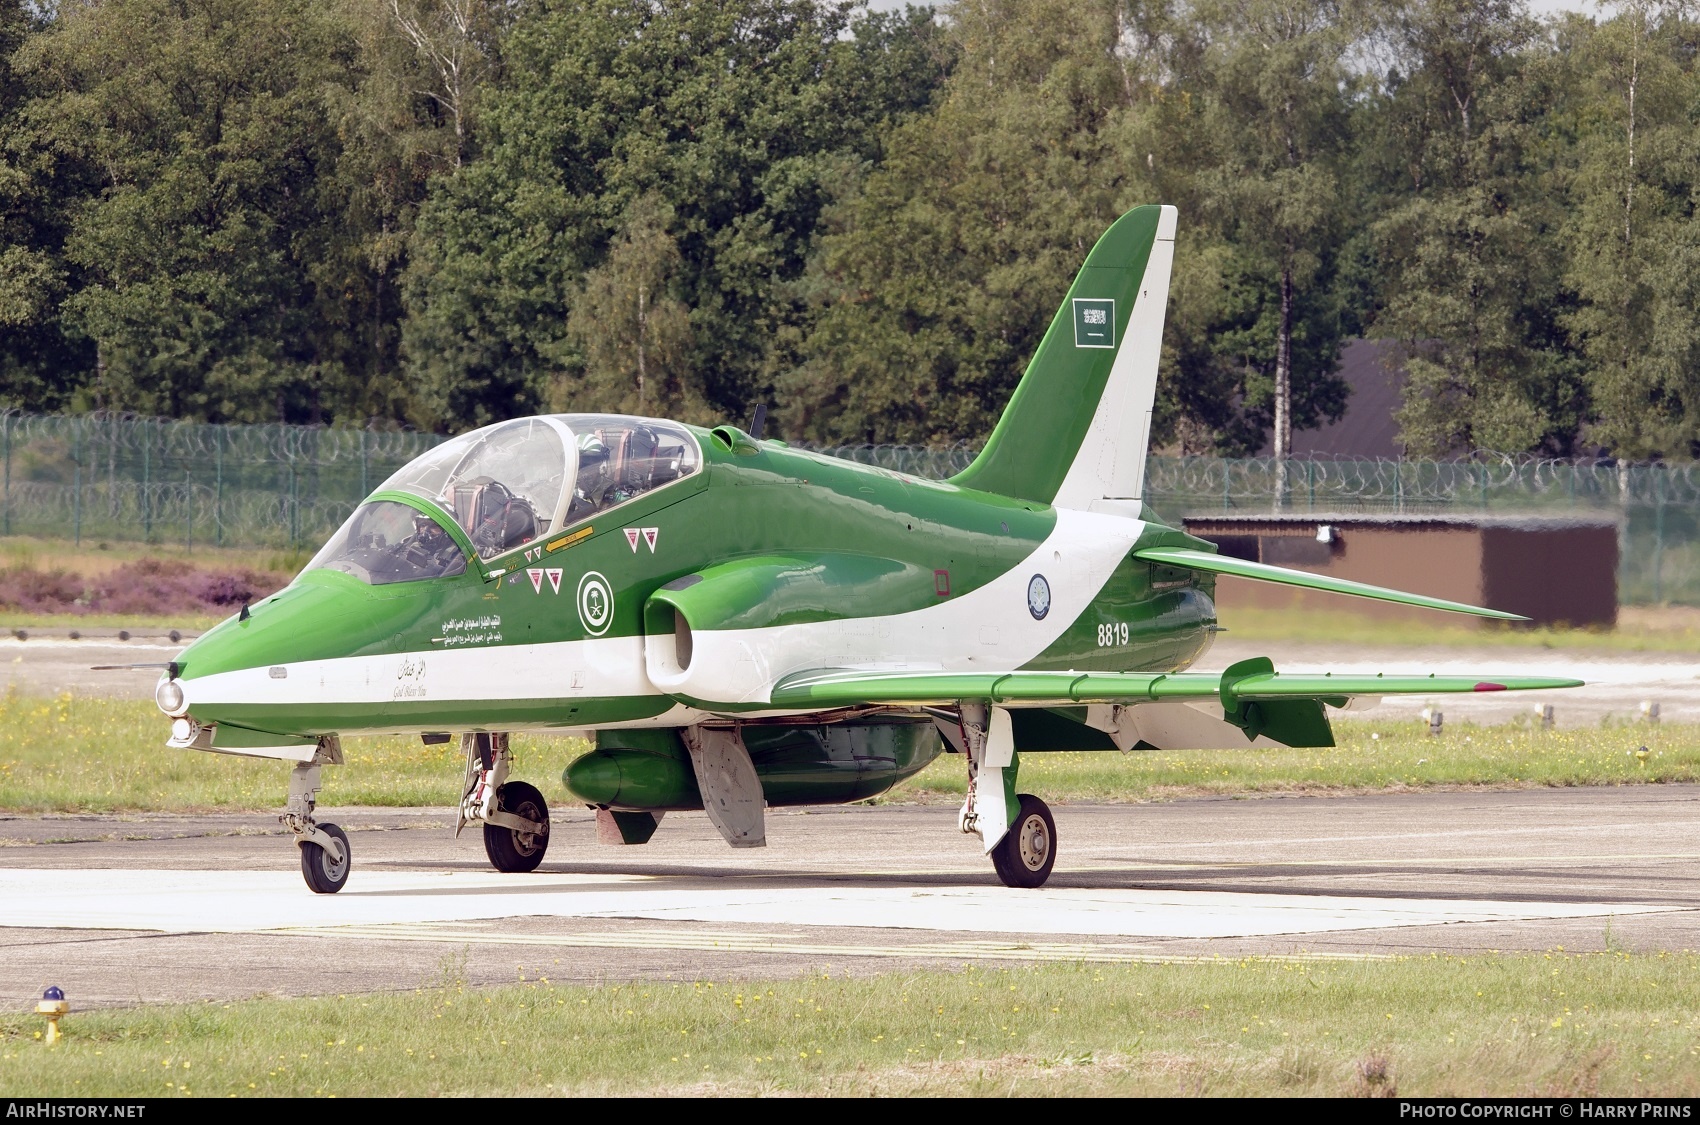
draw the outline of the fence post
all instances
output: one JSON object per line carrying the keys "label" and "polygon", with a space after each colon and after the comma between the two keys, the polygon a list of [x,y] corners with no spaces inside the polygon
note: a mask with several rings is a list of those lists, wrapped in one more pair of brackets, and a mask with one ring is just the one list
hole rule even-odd
{"label": "fence post", "polygon": [[223,486],[222,467],[223,425],[214,429],[215,443],[215,502],[214,506],[215,538],[216,545],[222,547],[222,498]]}
{"label": "fence post", "polygon": [[72,457],[74,467],[73,506],[74,544],[80,547],[81,515],[82,500],[81,491],[81,454],[81,426],[79,420],[73,420],[71,425],[73,450]]}
{"label": "fence post", "polygon": [[144,528],[144,542],[151,542],[151,496],[150,492],[151,478],[151,424],[144,422],[141,427],[143,462],[141,497],[141,504]]}
{"label": "fence post", "polygon": [[298,476],[293,451],[288,451],[286,455],[289,471],[289,495],[288,499],[290,512],[290,547],[297,547],[299,542]]}
{"label": "fence post", "polygon": [[12,528],[12,510],[10,490],[10,475],[12,444],[12,431],[13,413],[9,410],[4,413],[4,484],[5,494],[4,527],[5,534],[10,535]]}
{"label": "fence post", "polygon": [[1664,600],[1662,594],[1662,556],[1664,548],[1664,490],[1663,483],[1664,475],[1662,462],[1652,465],[1655,500],[1655,538],[1653,556],[1653,591],[1655,604],[1662,604]]}
{"label": "fence post", "polygon": [[1315,463],[1314,456],[1306,460],[1307,472],[1308,502],[1310,510],[1314,512],[1316,507],[1315,492]]}

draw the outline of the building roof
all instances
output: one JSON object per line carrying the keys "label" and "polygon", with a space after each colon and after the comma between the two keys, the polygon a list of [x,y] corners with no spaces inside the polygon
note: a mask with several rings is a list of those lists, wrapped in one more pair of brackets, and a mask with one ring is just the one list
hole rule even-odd
{"label": "building roof", "polygon": [[[1401,343],[1383,339],[1353,339],[1342,348],[1339,372],[1350,388],[1346,410],[1340,421],[1310,430],[1293,431],[1293,457],[1332,456],[1372,459],[1378,458],[1397,459],[1403,455],[1395,413],[1402,405],[1403,378]],[[1265,446],[1260,455],[1271,456],[1273,447]]]}

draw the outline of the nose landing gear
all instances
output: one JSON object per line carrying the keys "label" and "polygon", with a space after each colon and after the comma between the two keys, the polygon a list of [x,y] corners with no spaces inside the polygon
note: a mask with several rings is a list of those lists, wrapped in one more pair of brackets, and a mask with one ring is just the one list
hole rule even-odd
{"label": "nose landing gear", "polygon": [[317,794],[321,786],[321,765],[341,764],[343,760],[339,740],[334,736],[322,738],[311,760],[294,766],[291,772],[289,800],[279,821],[294,834],[299,847],[303,876],[309,888],[319,894],[334,894],[345,886],[351,867],[351,850],[346,833],[336,824],[317,822],[314,817]]}

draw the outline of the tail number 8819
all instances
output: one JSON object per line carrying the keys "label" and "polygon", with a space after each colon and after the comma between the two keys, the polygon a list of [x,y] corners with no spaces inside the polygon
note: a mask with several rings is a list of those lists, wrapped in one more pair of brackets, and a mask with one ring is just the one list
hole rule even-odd
{"label": "tail number 8819", "polygon": [[1110,624],[1100,624],[1097,629],[1097,642],[1099,647],[1106,647],[1129,644],[1130,628],[1127,623],[1112,623]]}

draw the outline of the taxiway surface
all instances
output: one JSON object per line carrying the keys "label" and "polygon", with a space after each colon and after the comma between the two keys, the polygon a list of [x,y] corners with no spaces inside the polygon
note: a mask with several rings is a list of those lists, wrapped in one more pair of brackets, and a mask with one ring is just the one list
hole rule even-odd
{"label": "taxiway surface", "polygon": [[587,811],[557,812],[548,862],[533,876],[501,876],[489,870],[476,835],[455,839],[448,810],[324,810],[351,833],[357,867],[337,897],[313,897],[300,882],[293,845],[269,816],[0,817],[0,1004],[20,1009],[56,982],[80,1005],[415,988],[448,971],[473,984],[544,974],[555,980],[741,978],[993,962],[1162,960],[1260,955],[1348,957],[1497,950],[1700,949],[1700,786],[1183,801],[1157,806],[1056,806],[1062,859],[1048,887],[1026,893],[1001,888],[948,807],[884,806],[770,812],[767,849],[729,851],[701,813],[669,816],[648,846],[598,847]]}

